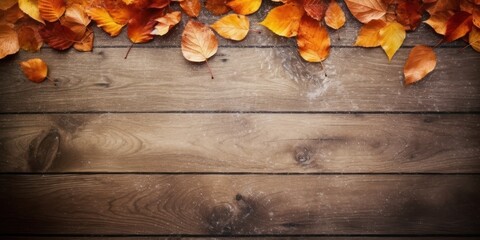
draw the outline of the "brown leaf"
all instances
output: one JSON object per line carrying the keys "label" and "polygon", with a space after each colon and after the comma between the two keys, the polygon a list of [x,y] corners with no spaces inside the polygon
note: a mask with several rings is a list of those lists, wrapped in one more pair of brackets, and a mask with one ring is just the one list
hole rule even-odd
{"label": "brown leaf", "polygon": [[480,29],[476,27],[473,27],[469,34],[469,43],[472,47],[472,48],[478,52],[480,52]]}
{"label": "brown leaf", "polygon": [[182,40],[181,44],[182,52],[183,56],[189,61],[196,62],[203,62],[205,61],[216,53],[218,48],[218,42],[212,30],[207,26],[201,23],[196,21],[190,20],[185,27],[182,36]]}
{"label": "brown leaf", "polygon": [[262,0],[231,0],[227,2],[227,6],[229,6],[232,10],[238,14],[244,15],[248,15],[253,13],[257,11],[260,7],[262,2]]}
{"label": "brown leaf", "polygon": [[336,1],[337,0],[331,0],[331,1],[325,15],[325,23],[330,27],[334,29],[338,29],[342,27],[345,24],[346,20],[344,12]]}
{"label": "brown leaf", "polygon": [[180,11],[176,11],[174,12],[168,13],[164,16],[156,19],[157,23],[154,29],[154,30],[150,33],[154,35],[158,35],[162,36],[168,33],[168,31],[181,21],[181,16],[182,16]]}
{"label": "brown leaf", "polygon": [[447,23],[445,35],[444,40],[448,42],[451,42],[460,38],[466,35],[471,29],[473,24],[472,21],[472,15],[466,12],[460,11],[458,12],[457,12],[449,19]]}
{"label": "brown leaf", "polygon": [[6,10],[14,6],[14,5],[18,3],[18,0],[1,0],[0,3],[0,10]]}
{"label": "brown leaf", "polygon": [[422,15],[422,6],[420,0],[403,0],[405,1],[400,1],[396,9],[396,21],[403,25],[406,29],[407,30],[415,30],[419,25],[421,21]]}
{"label": "brown leaf", "polygon": [[0,25],[4,24],[8,25],[9,24],[14,24],[19,20],[25,16],[25,14],[20,9],[18,6],[19,5],[14,5],[14,6],[4,11],[0,10]]}
{"label": "brown leaf", "polygon": [[382,20],[373,20],[368,23],[362,26],[359,32],[357,39],[355,43],[355,46],[369,47],[377,47],[381,45],[381,40],[379,32],[383,28],[388,24]]}
{"label": "brown leaf", "polygon": [[297,38],[297,42],[298,48],[300,54],[303,59],[309,62],[320,62],[324,60],[328,57],[330,49],[330,40],[327,29],[323,26],[316,20],[306,15],[301,20]]}
{"label": "brown leaf", "polygon": [[16,31],[10,26],[6,25],[0,25],[0,59],[1,59],[8,55],[14,54],[19,51],[20,48],[18,40],[18,35]]}
{"label": "brown leaf", "polygon": [[48,72],[48,68],[44,61],[38,58],[34,58],[36,59],[31,59],[20,63],[20,65],[26,77],[31,81],[36,83],[40,83],[44,81],[46,79]]}
{"label": "brown leaf", "polygon": [[371,21],[371,20],[380,19],[386,15],[387,11],[387,7],[385,3],[381,0],[345,0],[346,4],[353,16],[363,23],[367,23]]}
{"label": "brown leaf", "polygon": [[244,39],[247,35],[249,31],[249,22],[248,18],[243,15],[234,14],[230,14],[218,20],[218,21],[211,25],[211,26],[219,35],[227,39],[239,41]]}
{"label": "brown leaf", "polygon": [[459,5],[460,1],[456,0],[438,0],[436,1],[426,8],[427,12],[431,14],[432,15],[438,12],[447,11],[458,11],[459,9]]}
{"label": "brown leaf", "polygon": [[91,28],[87,28],[87,29],[85,32],[84,36],[80,41],[75,43],[73,46],[77,51],[86,52],[92,51],[93,48],[94,34],[93,30]]}
{"label": "brown leaf", "polygon": [[319,21],[323,20],[324,17],[328,6],[327,2],[326,1],[328,0],[303,0],[303,4],[305,12],[311,17]]}
{"label": "brown leaf", "polygon": [[201,10],[201,4],[199,0],[182,0],[180,3],[181,8],[182,8],[187,15],[191,17],[198,17],[199,14]]}
{"label": "brown leaf", "polygon": [[436,63],[436,55],[432,48],[425,46],[420,45],[414,47],[411,51],[407,60],[404,67],[405,84],[409,85],[419,81],[425,77],[429,73],[435,69]]}
{"label": "brown leaf", "polygon": [[38,0],[38,7],[40,12],[40,16],[45,20],[51,22],[57,21],[64,13],[66,8],[63,0]]}
{"label": "brown leaf", "polygon": [[442,12],[437,12],[430,16],[430,18],[424,22],[432,27],[438,34],[445,35],[448,20],[454,15],[454,11],[440,11]]}
{"label": "brown leaf", "polygon": [[226,13],[230,11],[230,9],[226,4],[226,0],[206,0],[205,7],[208,11],[209,11],[214,15],[221,15]]}
{"label": "brown leaf", "polygon": [[476,27],[480,28],[480,6],[477,6],[473,11],[472,17],[473,23]]}
{"label": "brown leaf", "polygon": [[68,28],[62,25],[58,21],[53,23],[47,23],[45,27],[42,28],[39,32],[45,42],[51,47],[58,50],[64,50],[69,48],[75,43],[76,34]]}
{"label": "brown leaf", "polygon": [[39,51],[43,44],[43,40],[39,33],[39,31],[38,27],[35,27],[27,25],[22,25],[24,26],[19,27],[17,31],[18,35],[18,39],[21,49],[31,52],[35,52]]}
{"label": "brown leaf", "polygon": [[84,26],[88,26],[91,21],[87,13],[86,14],[86,10],[82,5],[78,4],[73,4],[66,8],[65,14],[63,18],[65,22],[80,24]]}
{"label": "brown leaf", "polygon": [[127,34],[129,38],[132,43],[144,43],[152,40],[154,36],[150,33],[154,30],[157,21],[154,20],[158,18],[162,15],[162,11],[154,9],[146,9],[136,14],[129,22],[127,30]]}
{"label": "brown leaf", "polygon": [[280,36],[288,37],[292,37],[297,35],[301,19],[304,13],[304,9],[300,6],[292,3],[289,3],[284,5],[276,7],[269,11],[268,15],[266,17],[260,24],[266,27],[276,34]]}

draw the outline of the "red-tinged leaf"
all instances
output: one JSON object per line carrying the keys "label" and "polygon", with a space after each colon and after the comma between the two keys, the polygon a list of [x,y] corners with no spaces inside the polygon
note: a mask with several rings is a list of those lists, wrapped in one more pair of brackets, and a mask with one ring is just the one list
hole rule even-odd
{"label": "red-tinged leaf", "polygon": [[297,40],[298,49],[300,54],[303,59],[309,62],[320,62],[324,60],[328,57],[330,49],[330,40],[327,29],[323,26],[316,20],[306,15],[302,17],[298,33]]}
{"label": "red-tinged leaf", "polygon": [[445,35],[448,20],[454,15],[454,11],[443,11],[441,12],[437,12],[430,16],[430,18],[424,22],[433,28],[438,34]]}
{"label": "red-tinged leaf", "polygon": [[64,0],[38,0],[38,7],[40,12],[40,16],[45,20],[51,22],[57,21],[64,13],[66,9]]}
{"label": "red-tinged leaf", "polygon": [[436,12],[449,11],[458,11],[459,9],[459,5],[460,1],[456,0],[438,0],[436,1],[426,8],[427,12],[432,15],[436,13]]}
{"label": "red-tinged leaf", "polygon": [[18,0],[1,0],[0,3],[0,10],[6,10],[14,6],[14,5],[18,3]]}
{"label": "red-tinged leaf", "polygon": [[38,27],[26,25],[22,25],[24,26],[19,27],[17,31],[18,35],[18,41],[20,46],[23,50],[31,52],[35,52],[39,51],[43,44],[43,40],[39,33],[39,31]]}
{"label": "red-tinged leaf", "polygon": [[429,73],[435,69],[436,63],[436,55],[432,48],[425,46],[420,45],[413,48],[411,51],[404,67],[405,84],[409,85],[419,81],[425,77]]}
{"label": "red-tinged leaf", "polygon": [[448,42],[451,42],[460,38],[466,35],[471,29],[473,24],[472,19],[472,15],[466,12],[460,11],[456,13],[448,20],[447,24],[445,36],[444,40]]}
{"label": "red-tinged leaf", "polygon": [[387,12],[387,6],[383,0],[345,0],[346,4],[353,16],[363,23],[367,23],[372,20],[379,19],[383,18]]}
{"label": "red-tinged leaf", "polygon": [[209,11],[214,15],[221,15],[226,13],[230,11],[230,9],[226,4],[226,0],[206,0],[205,4],[205,8]]}
{"label": "red-tinged leaf", "polygon": [[39,83],[43,82],[46,78],[48,73],[48,68],[44,61],[38,58],[34,58],[36,59],[30,59],[26,61],[21,62],[20,65],[26,77],[31,81],[37,83]]}
{"label": "red-tinged leaf", "polygon": [[328,4],[327,0],[303,0],[303,3],[304,9],[308,16],[319,21],[323,20],[326,11],[328,6]]}
{"label": "red-tinged leaf", "polygon": [[129,38],[132,43],[144,43],[152,40],[154,36],[150,33],[154,30],[154,28],[157,22],[155,19],[159,18],[163,13],[162,11],[151,9],[147,9],[142,11],[137,14],[130,20],[128,24],[127,33]]}
{"label": "red-tinged leaf", "polygon": [[180,3],[181,8],[182,8],[187,15],[191,17],[198,17],[199,14],[201,10],[201,4],[199,0],[182,0]]}
{"label": "red-tinged leaf", "polygon": [[0,59],[4,58],[5,56],[13,54],[19,51],[20,48],[18,40],[18,35],[16,31],[10,26],[6,25],[0,25]]}
{"label": "red-tinged leaf", "polygon": [[421,21],[422,15],[422,6],[420,0],[403,0],[405,1],[400,1],[396,9],[396,20],[406,28],[406,30],[415,30],[419,25]]}
{"label": "red-tinged leaf", "polygon": [[171,1],[169,0],[152,0],[150,4],[149,6],[148,4],[148,8],[153,8],[162,9],[166,7],[170,4]]}
{"label": "red-tinged leaf", "polygon": [[20,9],[18,5],[14,5],[14,6],[4,11],[1,11],[0,9],[0,25],[5,24],[5,25],[14,24],[19,20],[25,16],[24,12]]}
{"label": "red-tinged leaf", "polygon": [[62,25],[58,22],[53,23],[47,23],[45,27],[42,28],[39,32],[43,39],[45,43],[46,43],[51,47],[58,50],[65,50],[71,47],[75,42],[76,34],[68,28]]}

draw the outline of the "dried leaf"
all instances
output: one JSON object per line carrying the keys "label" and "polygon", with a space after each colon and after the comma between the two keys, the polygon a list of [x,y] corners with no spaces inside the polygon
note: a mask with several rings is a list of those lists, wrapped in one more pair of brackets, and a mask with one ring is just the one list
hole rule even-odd
{"label": "dried leaf", "polygon": [[338,29],[342,27],[345,24],[346,20],[345,14],[339,5],[335,0],[331,0],[331,1],[327,10],[325,14],[325,23],[330,27],[334,29]]}
{"label": "dried leaf", "polygon": [[389,60],[391,60],[398,49],[399,49],[403,42],[406,36],[406,33],[404,27],[400,24],[396,22],[390,22],[383,28],[379,31],[380,41],[381,45],[387,55]]}
{"label": "dried leaf", "polygon": [[51,22],[57,21],[64,13],[66,9],[64,0],[38,0],[38,7],[40,12],[40,16],[45,20]]}
{"label": "dried leaf", "polygon": [[425,77],[429,73],[435,69],[436,63],[436,55],[432,48],[425,46],[420,45],[414,47],[411,51],[407,60],[404,67],[405,84],[409,85],[419,81]]}
{"label": "dried leaf", "polygon": [[97,23],[97,26],[101,28],[111,36],[115,36],[119,35],[122,29],[125,25],[126,24],[120,24],[116,22],[115,21],[112,17],[105,9],[101,8],[90,8],[86,10],[87,14]]}
{"label": "dried leaf", "polygon": [[218,21],[211,25],[211,26],[218,34],[227,39],[239,41],[244,39],[247,35],[249,31],[249,22],[248,18],[242,15],[234,14],[230,14],[218,20]]}
{"label": "dried leaf", "polygon": [[183,56],[189,61],[196,62],[203,62],[205,61],[216,53],[218,48],[218,42],[212,30],[207,26],[201,23],[196,21],[190,20],[185,27],[182,36],[182,40],[181,44],[182,52]]}
{"label": "dried leaf", "polygon": [[40,30],[39,32],[45,42],[51,47],[58,50],[64,50],[69,48],[75,43],[76,34],[67,27],[63,26],[58,21],[53,23],[47,23],[45,27]]}
{"label": "dried leaf", "polygon": [[157,22],[156,19],[162,15],[162,11],[145,9],[137,14],[130,20],[128,25],[127,34],[129,38],[132,43],[144,43],[152,40],[154,36],[150,33],[154,30],[154,28]]}
{"label": "dried leaf", "polygon": [[21,9],[17,6],[19,5],[14,5],[14,6],[4,11],[1,11],[0,9],[0,25],[3,24],[14,24],[20,19],[24,17],[25,15]]}
{"label": "dried leaf", "polygon": [[31,52],[35,52],[39,51],[43,44],[43,40],[39,33],[39,31],[37,27],[27,26],[29,25],[23,25],[17,30],[18,36],[18,41],[21,49]]}
{"label": "dried leaf", "polygon": [[430,16],[430,18],[424,22],[432,27],[438,34],[445,35],[446,31],[446,28],[448,20],[449,19],[454,15],[454,11],[440,11],[442,12],[437,12]]}
{"label": "dried leaf", "polygon": [[244,15],[248,15],[253,13],[257,11],[260,7],[262,2],[262,0],[231,0],[227,2],[227,6],[229,6],[232,10],[238,14]]}
{"label": "dried leaf", "polygon": [[324,17],[328,6],[327,2],[326,1],[328,0],[303,0],[303,3],[304,9],[308,16],[309,16],[319,21],[323,20]]}
{"label": "dried leaf", "polygon": [[44,81],[46,79],[48,72],[48,68],[44,61],[38,58],[34,58],[36,59],[30,59],[26,61],[21,62],[20,65],[26,77],[31,81],[36,83],[40,83]]}
{"label": "dried leaf", "polygon": [[421,21],[422,15],[422,6],[420,0],[409,0],[405,1],[399,1],[399,2],[396,9],[396,21],[403,25],[406,29],[407,30],[415,30],[419,25]]}
{"label": "dried leaf", "polygon": [[88,26],[91,21],[83,6],[79,4],[73,4],[66,8],[65,14],[63,18],[65,22],[75,23],[80,24],[84,26]]}
{"label": "dried leaf", "polygon": [[367,23],[371,21],[371,20],[380,19],[387,13],[387,7],[385,3],[381,0],[345,0],[346,4],[353,16],[363,23]]}
{"label": "dried leaf", "polygon": [[288,37],[292,37],[297,35],[301,19],[304,13],[304,11],[302,7],[296,4],[290,3],[284,5],[276,7],[271,10],[266,17],[260,24],[266,27],[276,34],[280,36]]}
{"label": "dried leaf", "polygon": [[469,43],[472,47],[472,48],[478,52],[480,52],[480,29],[474,26],[470,32],[469,37]]}
{"label": "dried leaf", "polygon": [[77,51],[86,52],[92,51],[93,48],[94,34],[93,30],[90,28],[88,28],[85,32],[84,36],[80,41],[75,43],[73,46]]}
{"label": "dried leaf", "polygon": [[373,20],[368,23],[362,26],[359,32],[357,39],[354,46],[371,47],[377,47],[381,45],[380,30],[388,24],[382,20]]}
{"label": "dried leaf", "polygon": [[168,33],[168,31],[174,27],[174,26],[180,22],[182,16],[180,11],[176,11],[174,12],[168,13],[164,16],[156,19],[157,23],[154,29],[154,30],[150,33],[154,35],[158,35],[162,36]]}
{"label": "dried leaf", "polygon": [[44,23],[44,20],[41,18],[37,0],[18,0],[19,8],[25,13],[35,20],[39,22]]}
{"label": "dried leaf", "polygon": [[444,40],[448,42],[451,42],[460,38],[466,35],[471,29],[473,24],[472,21],[472,15],[466,12],[460,11],[458,12],[457,12],[449,19],[447,23],[445,35]]}
{"label": "dried leaf", "polygon": [[314,19],[306,15],[302,19],[300,25],[298,33],[297,40],[298,49],[300,54],[303,59],[309,62],[320,62],[324,60],[328,57],[330,49],[330,40],[327,29]]}
{"label": "dried leaf", "polygon": [[227,0],[206,0],[205,7],[208,11],[209,11],[214,15],[221,15],[226,13],[230,11],[230,8],[227,6],[226,1]]}
{"label": "dried leaf", "polygon": [[427,12],[432,15],[438,12],[449,11],[455,11],[459,10],[459,5],[460,1],[456,0],[437,0],[430,6],[426,8]]}
{"label": "dried leaf", "polygon": [[16,4],[17,4],[18,0],[1,0],[0,3],[0,10],[6,10],[12,7]]}
{"label": "dried leaf", "polygon": [[182,0],[180,3],[181,8],[182,8],[187,15],[191,17],[198,17],[199,14],[201,10],[201,4],[199,0]]}
{"label": "dried leaf", "polygon": [[18,52],[20,48],[18,40],[18,35],[16,31],[10,26],[6,25],[0,25],[0,59],[1,59],[8,55],[14,54]]}
{"label": "dried leaf", "polygon": [[473,10],[472,17],[473,23],[476,27],[480,28],[480,6],[478,6]]}

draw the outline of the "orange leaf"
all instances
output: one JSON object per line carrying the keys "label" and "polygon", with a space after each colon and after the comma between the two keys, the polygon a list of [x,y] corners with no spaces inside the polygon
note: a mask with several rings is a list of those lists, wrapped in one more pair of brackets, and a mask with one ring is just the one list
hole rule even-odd
{"label": "orange leaf", "polygon": [[234,14],[230,14],[220,19],[211,26],[218,34],[227,39],[239,41],[245,38],[249,31],[249,22],[248,18],[242,15]]}
{"label": "orange leaf", "polygon": [[338,29],[342,27],[345,24],[346,20],[345,15],[343,11],[339,5],[335,0],[331,0],[331,1],[327,10],[325,14],[325,23],[330,27],[334,29]]}
{"label": "orange leaf", "polygon": [[480,52],[480,29],[476,27],[473,27],[469,35],[469,43],[472,47],[472,48],[478,52]]}
{"label": "orange leaf", "polygon": [[183,9],[188,16],[193,17],[198,17],[199,14],[201,10],[201,4],[199,0],[182,0],[180,3],[181,8]]}
{"label": "orange leaf", "polygon": [[473,11],[472,17],[473,19],[473,23],[476,27],[480,28],[480,6],[477,6]]}
{"label": "orange leaf", "polygon": [[414,47],[411,51],[407,60],[404,67],[405,84],[409,85],[419,81],[425,77],[429,73],[435,69],[436,63],[436,55],[432,48],[425,46],[420,45]]}
{"label": "orange leaf", "polygon": [[251,14],[255,12],[260,8],[262,1],[263,0],[232,0],[227,3],[227,4],[233,11],[239,14],[246,15],[247,15]]}
{"label": "orange leaf", "polygon": [[118,24],[106,10],[102,8],[90,8],[86,10],[87,14],[95,21],[96,21],[98,27],[102,28],[102,29],[113,37],[119,35],[121,31],[125,24]]}
{"label": "orange leaf", "polygon": [[91,21],[83,6],[79,4],[73,4],[66,8],[66,9],[64,17],[64,21],[72,23],[75,23],[80,24],[84,26],[88,26]]}
{"label": "orange leaf", "polygon": [[37,58],[33,59],[31,59],[20,63],[20,67],[22,68],[23,72],[27,78],[31,81],[36,83],[40,83],[44,81],[47,77],[48,69],[47,65],[41,59]]}
{"label": "orange leaf", "polygon": [[260,24],[266,27],[276,34],[280,36],[288,37],[292,37],[297,35],[301,19],[304,13],[303,8],[296,4],[290,3],[280,6],[276,7],[271,10],[266,17]]}
{"label": "orange leaf", "polygon": [[4,11],[0,11],[0,25],[3,24],[15,24],[17,21],[25,16],[24,12],[21,10],[20,9],[18,5],[14,5],[14,6]]}
{"label": "orange leaf", "polygon": [[53,23],[47,23],[47,25],[39,31],[40,34],[45,42],[51,47],[58,50],[64,50],[69,48],[75,43],[76,34],[67,27],[63,26],[58,21]]}
{"label": "orange leaf", "polygon": [[73,46],[77,51],[86,52],[92,51],[93,47],[94,33],[92,29],[90,28],[88,28],[85,32],[84,36],[83,37],[80,41],[75,43]]}
{"label": "orange leaf", "polygon": [[473,24],[472,21],[472,15],[466,12],[460,11],[458,12],[457,12],[449,19],[447,23],[445,36],[444,40],[448,42],[451,42],[460,38],[466,35],[471,29]]}
{"label": "orange leaf", "polygon": [[383,28],[379,31],[380,41],[382,47],[387,55],[389,60],[391,60],[398,49],[399,49],[403,42],[406,36],[406,33],[404,27],[400,24],[396,22],[390,22]]}
{"label": "orange leaf", "polygon": [[371,20],[380,19],[387,13],[387,7],[383,0],[345,0],[346,4],[353,16],[363,23],[367,23],[371,21]]}
{"label": "orange leaf", "polygon": [[5,56],[13,54],[19,51],[20,48],[18,40],[18,35],[16,31],[11,27],[7,25],[0,25],[0,59],[4,58]]}
{"label": "orange leaf", "polygon": [[318,21],[306,15],[301,20],[297,38],[297,43],[299,52],[303,59],[309,62],[320,62],[324,60],[328,57],[330,49],[330,39],[327,31],[325,27],[321,25]]}
{"label": "orange leaf", "polygon": [[445,35],[446,31],[446,28],[448,20],[449,19],[454,15],[454,11],[440,11],[442,12],[437,12],[430,16],[430,18],[424,22],[432,27],[438,34]]}
{"label": "orange leaf", "polygon": [[6,10],[10,8],[16,4],[17,4],[18,0],[1,0],[0,3],[0,10]]}
{"label": "orange leaf", "polygon": [[303,4],[305,12],[311,17],[319,21],[323,20],[328,4],[327,6],[326,0],[303,0]]}
{"label": "orange leaf", "polygon": [[381,41],[379,32],[383,28],[388,24],[382,20],[373,20],[368,23],[362,26],[359,32],[357,39],[355,43],[356,46],[369,47],[377,47],[381,45]]}
{"label": "orange leaf", "polygon": [[154,35],[158,35],[162,36],[168,33],[168,31],[181,21],[181,13],[180,11],[176,11],[174,12],[168,13],[164,16],[156,19],[157,23],[154,30],[150,33]]}
{"label": "orange leaf", "polygon": [[18,0],[19,7],[22,11],[28,15],[33,19],[39,22],[44,23],[44,20],[41,18],[37,0]]}
{"label": "orange leaf", "polygon": [[209,11],[214,15],[221,15],[226,13],[229,12],[230,8],[226,5],[226,0],[206,0],[205,7],[208,11]]}
{"label": "orange leaf", "polygon": [[31,52],[35,52],[39,51],[43,44],[43,40],[38,31],[38,28],[26,25],[22,26],[17,30],[18,36],[19,45],[23,50]]}
{"label": "orange leaf", "polygon": [[415,30],[419,25],[421,21],[422,15],[422,6],[420,2],[420,0],[409,0],[407,1],[400,1],[397,6],[396,11],[396,19],[400,24],[404,25],[407,30]]}
{"label": "orange leaf", "polygon": [[38,0],[38,7],[40,12],[40,16],[45,20],[51,22],[57,21],[64,13],[66,8],[63,0]]}
{"label": "orange leaf", "polygon": [[431,15],[442,11],[455,11],[459,10],[459,5],[460,1],[456,0],[437,0],[430,6],[429,6],[426,8],[427,12],[431,14]]}
{"label": "orange leaf", "polygon": [[201,23],[196,21],[190,20],[185,27],[182,36],[181,47],[183,56],[189,61],[196,62],[203,62],[205,61],[216,53],[218,48],[218,42],[212,30],[207,26]]}

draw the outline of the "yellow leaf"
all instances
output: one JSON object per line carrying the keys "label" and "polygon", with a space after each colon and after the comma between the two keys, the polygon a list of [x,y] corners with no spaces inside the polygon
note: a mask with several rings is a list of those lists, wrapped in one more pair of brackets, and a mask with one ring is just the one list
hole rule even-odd
{"label": "yellow leaf", "polygon": [[109,33],[111,37],[119,35],[124,25],[116,23],[114,20],[106,10],[102,8],[90,8],[86,10],[87,14],[95,21],[96,21],[98,27],[102,28],[105,32]]}
{"label": "yellow leaf", "polygon": [[218,34],[225,38],[238,41],[243,40],[249,32],[249,22],[248,18],[242,15],[235,14],[231,14],[222,18],[216,22],[211,26]]}
{"label": "yellow leaf", "polygon": [[5,56],[13,54],[19,51],[20,48],[18,39],[18,35],[16,31],[11,27],[7,25],[0,25],[0,59],[4,58]]}
{"label": "yellow leaf", "polygon": [[373,20],[368,23],[362,26],[360,30],[355,44],[356,46],[369,47],[377,47],[381,45],[380,37],[379,33],[381,29],[387,25],[383,20]]}
{"label": "yellow leaf", "polygon": [[47,77],[48,69],[47,65],[41,59],[37,58],[33,59],[31,59],[20,63],[20,65],[25,75],[31,81],[37,83],[43,82],[46,78]]}
{"label": "yellow leaf", "polygon": [[436,55],[432,48],[425,46],[420,45],[414,47],[411,51],[404,67],[405,84],[409,85],[419,81],[425,77],[429,73],[435,69],[436,63]]}
{"label": "yellow leaf", "polygon": [[65,7],[65,2],[62,0],[38,0],[38,5],[40,13],[40,16],[45,20],[51,22],[57,21],[64,13],[66,8]]}
{"label": "yellow leaf", "polygon": [[180,11],[176,11],[174,12],[168,13],[163,16],[155,20],[158,22],[151,34],[155,35],[159,35],[162,36],[168,33],[169,30],[174,26],[180,22],[181,18],[181,13]]}
{"label": "yellow leaf", "polygon": [[18,3],[21,10],[35,20],[44,24],[45,24],[43,19],[41,18],[37,0],[19,0]]}
{"label": "yellow leaf", "polygon": [[472,48],[478,52],[480,52],[480,29],[474,26],[469,34],[469,43],[472,47]]}
{"label": "yellow leaf", "polygon": [[371,21],[371,20],[380,19],[387,13],[387,6],[383,0],[345,0],[346,4],[353,16],[363,23],[367,23]]}
{"label": "yellow leaf", "polygon": [[325,14],[325,23],[330,27],[334,29],[338,29],[342,27],[345,24],[346,20],[345,15],[343,11],[339,5],[335,0],[332,0],[329,5]]}
{"label": "yellow leaf", "polygon": [[203,62],[205,61],[216,53],[218,48],[218,42],[212,30],[207,26],[201,23],[196,21],[190,20],[185,27],[182,36],[181,47],[183,56],[189,61],[196,62]]}
{"label": "yellow leaf", "polygon": [[255,12],[260,8],[262,1],[263,0],[232,0],[227,3],[227,4],[233,11],[239,14],[246,15],[247,15],[251,14]]}
{"label": "yellow leaf", "polygon": [[306,15],[301,20],[297,38],[297,43],[299,52],[303,59],[309,62],[320,62],[324,60],[328,57],[330,48],[330,40],[327,29],[323,26],[316,20]]}
{"label": "yellow leaf", "polygon": [[381,45],[387,55],[389,60],[391,60],[394,55],[398,49],[399,49],[403,42],[406,36],[406,33],[404,27],[400,24],[396,22],[390,22],[383,28],[379,31],[380,41]]}
{"label": "yellow leaf", "polygon": [[290,3],[280,6],[276,7],[271,10],[266,17],[260,24],[266,27],[276,34],[280,36],[288,37],[292,37],[297,35],[301,19],[304,13],[303,8],[296,4]]}

